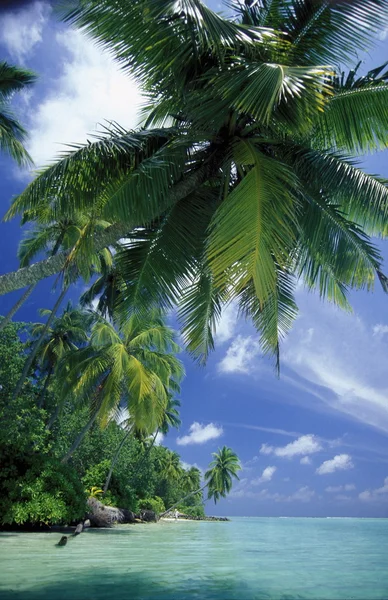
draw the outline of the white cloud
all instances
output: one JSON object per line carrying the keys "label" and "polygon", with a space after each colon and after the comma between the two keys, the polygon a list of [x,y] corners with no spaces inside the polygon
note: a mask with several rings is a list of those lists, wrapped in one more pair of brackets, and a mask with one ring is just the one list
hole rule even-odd
{"label": "white cloud", "polygon": [[258,341],[251,336],[245,337],[238,335],[229,347],[225,356],[218,364],[218,370],[222,373],[242,373],[247,374],[252,372],[257,366],[257,358],[260,353],[260,346]]}
{"label": "white cloud", "polygon": [[161,445],[164,439],[164,435],[160,432],[158,432],[156,436],[154,444],[157,446]]}
{"label": "white cloud", "polygon": [[329,486],[324,489],[328,493],[334,493],[354,491],[356,488],[354,484],[344,484],[346,485],[333,486]]}
{"label": "white cloud", "polygon": [[215,336],[216,342],[222,344],[224,343],[233,337],[237,323],[238,317],[238,308],[235,303],[232,302],[222,310],[221,318],[217,326]]}
{"label": "white cloud", "polygon": [[289,458],[300,455],[309,455],[321,451],[322,447],[321,443],[315,435],[311,434],[300,436],[297,440],[296,440],[283,447],[276,447],[265,444],[261,445],[260,453],[267,455],[274,454],[275,456]]}
{"label": "white cloud", "polygon": [[259,485],[259,484],[271,481],[278,467],[274,466],[268,466],[263,470],[262,475],[258,478],[252,480],[251,483],[253,485]]}
{"label": "white cloud", "polygon": [[2,14],[0,26],[0,42],[5,46],[11,57],[19,63],[23,63],[28,55],[33,51],[35,46],[42,42],[42,33],[49,16],[50,8],[46,2],[41,1],[37,1],[28,6],[18,10]]}
{"label": "white cloud", "polygon": [[182,462],[180,463],[183,469],[187,471],[194,467],[197,468],[203,475],[204,470],[196,463],[188,463],[184,461],[180,461]]}
{"label": "white cloud", "polygon": [[373,327],[373,335],[376,336],[381,336],[388,333],[388,325],[380,324],[378,324]]}
{"label": "white cloud", "polygon": [[29,127],[30,137],[28,148],[37,166],[45,165],[61,151],[66,150],[63,144],[83,143],[92,138],[90,134],[97,130],[100,124],[106,124],[106,120],[115,121],[125,128],[134,128],[138,120],[138,111],[141,99],[137,85],[126,75],[121,70],[109,55],[105,53],[79,31],[70,30],[56,35],[56,47],[50,49],[58,54],[58,63],[61,67],[60,75],[55,81],[51,81],[46,94],[32,115]]}
{"label": "white cloud", "polygon": [[176,441],[178,445],[201,444],[205,443],[210,440],[219,438],[223,433],[223,428],[219,427],[212,423],[205,425],[201,424],[195,421],[189,428],[189,434],[182,437],[178,437]]}
{"label": "white cloud", "polygon": [[316,469],[316,473],[320,475],[329,474],[334,472],[338,470],[347,470],[353,468],[354,464],[352,463],[351,456],[347,454],[341,454],[337,455],[332,459],[325,461]]}
{"label": "white cloud", "polygon": [[[301,310],[300,316],[284,347],[283,361],[296,373],[297,377],[292,376],[295,385],[300,386],[304,379],[305,387],[316,399],[315,410],[340,411],[353,419],[388,432],[388,387],[385,375],[388,350],[388,336],[384,334],[386,325],[375,325],[375,335],[371,335],[371,328],[355,315],[351,315],[322,302],[311,294],[299,293],[298,302]],[[314,403],[309,400],[309,407],[314,409]]]}
{"label": "white cloud", "polygon": [[302,459],[301,457],[300,463],[303,465],[311,465],[312,463],[312,461],[310,457],[306,456],[305,455]]}
{"label": "white cloud", "polygon": [[359,500],[366,502],[377,502],[382,501],[386,502],[388,498],[388,477],[385,477],[383,486],[379,488],[370,490],[365,490],[359,494]]}

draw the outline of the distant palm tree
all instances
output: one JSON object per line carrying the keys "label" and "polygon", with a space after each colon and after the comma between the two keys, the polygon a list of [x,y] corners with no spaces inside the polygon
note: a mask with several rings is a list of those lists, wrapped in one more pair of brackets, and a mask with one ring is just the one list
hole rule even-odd
{"label": "distant palm tree", "polygon": [[233,478],[239,479],[237,474],[241,467],[237,454],[229,448],[225,446],[212,455],[215,459],[210,463],[209,468],[206,472],[204,478],[205,482],[203,486],[191,492],[185,496],[159,516],[165,515],[190,497],[200,493],[207,488],[208,490],[208,499],[213,498],[216,504],[221,497],[225,497],[231,491],[233,483]]}
{"label": "distant palm tree", "polygon": [[28,86],[35,82],[37,76],[31,71],[23,68],[10,65],[3,60],[0,64],[0,149],[4,152],[8,153],[19,165],[32,165],[32,159],[25,148],[24,143],[27,138],[27,132],[15,117],[10,107],[10,101],[15,93],[23,90]]}
{"label": "distant palm tree", "polygon": [[67,461],[78,447],[86,433],[97,419],[105,426],[124,401],[131,419],[138,431],[148,434],[162,425],[169,394],[177,389],[184,372],[182,363],[175,355],[180,349],[174,340],[174,331],[165,325],[163,314],[159,311],[154,311],[145,316],[134,315],[117,331],[111,323],[99,318],[92,328],[89,345],[67,355],[61,366],[62,395],[73,394],[81,401],[88,403],[91,409],[90,419],[74,441],[63,460]]}
{"label": "distant palm tree", "polygon": [[[43,407],[44,399],[44,395],[48,387],[51,378],[59,364],[66,354],[70,352],[75,351],[80,344],[85,344],[88,339],[88,330],[93,318],[91,314],[72,307],[70,301],[60,316],[53,319],[52,324],[45,333],[37,355],[38,361],[41,371],[46,372],[46,375],[43,388],[40,396],[39,405]],[[33,343],[35,339],[39,339],[46,324],[38,323],[31,327],[31,338]],[[42,316],[49,317],[53,312],[48,309],[43,309],[39,311]]]}

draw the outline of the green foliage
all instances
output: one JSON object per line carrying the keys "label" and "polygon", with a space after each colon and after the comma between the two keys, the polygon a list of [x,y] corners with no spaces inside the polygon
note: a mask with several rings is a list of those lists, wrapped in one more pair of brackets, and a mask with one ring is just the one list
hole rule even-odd
{"label": "green foliage", "polygon": [[20,165],[32,165],[32,160],[25,148],[24,143],[27,138],[27,132],[16,118],[11,110],[10,102],[15,92],[21,91],[32,84],[36,78],[35,74],[28,70],[23,68],[10,65],[4,61],[0,61],[0,149],[8,154]]}
{"label": "green foliage", "polygon": [[188,506],[184,504],[178,504],[176,509],[180,512],[193,517],[204,517],[205,515],[203,504],[199,504],[192,506]]}
{"label": "green foliage", "polygon": [[69,523],[82,518],[86,510],[86,496],[76,471],[71,467],[59,464],[56,460],[40,455],[35,455],[29,460],[25,459],[24,463],[18,463],[18,474],[13,473],[13,477],[2,482],[7,494],[0,501],[0,513],[3,524],[43,523],[48,524]]}
{"label": "green foliage", "polygon": [[140,509],[152,510],[153,511],[157,514],[159,514],[165,511],[165,506],[163,501],[160,497],[156,496],[152,498],[146,498],[139,501],[138,505]]}
{"label": "green foliage", "polygon": [[[105,459],[99,463],[94,464],[90,466],[87,470],[85,474],[82,478],[83,483],[88,490],[94,489],[99,489],[103,488],[106,476],[109,470],[110,465],[109,460]],[[89,495],[93,495],[90,492]]]}

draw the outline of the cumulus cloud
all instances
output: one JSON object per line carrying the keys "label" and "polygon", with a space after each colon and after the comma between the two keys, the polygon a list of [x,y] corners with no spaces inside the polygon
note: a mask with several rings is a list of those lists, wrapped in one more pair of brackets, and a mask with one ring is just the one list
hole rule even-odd
{"label": "cumulus cloud", "polygon": [[386,369],[385,358],[388,352],[388,337],[385,333],[386,325],[380,324],[375,325],[375,335],[371,335],[371,328],[360,317],[340,311],[328,304],[321,303],[319,299],[304,292],[298,294],[298,303],[300,307],[300,316],[284,347],[283,361],[297,376],[291,375],[296,386],[303,386],[317,399],[315,404],[309,400],[309,408],[320,410],[340,411],[353,419],[388,432],[388,388],[385,373]]}
{"label": "cumulus cloud", "polygon": [[352,491],[356,489],[356,486],[353,484],[344,484],[346,485],[333,486],[329,486],[324,489],[328,493],[332,493],[347,492]]}
{"label": "cumulus cloud", "polygon": [[164,439],[164,435],[160,432],[158,432],[156,436],[154,444],[157,446],[161,445]]}
{"label": "cumulus cloud", "polygon": [[37,1],[24,6],[20,6],[17,10],[9,11],[2,15],[0,25],[0,42],[5,46],[11,57],[19,63],[24,63],[25,59],[34,49],[36,45],[42,42],[42,34],[50,13],[50,6],[45,2],[41,1]]}
{"label": "cumulus cloud", "polygon": [[347,454],[341,454],[337,455],[332,459],[325,461],[316,469],[316,473],[320,475],[329,474],[339,470],[346,470],[350,469],[354,467],[354,465],[351,459],[351,456]]}
{"label": "cumulus cloud", "polygon": [[138,87],[130,77],[124,74],[110,56],[79,31],[68,30],[57,34],[55,48],[50,49],[58,54],[60,73],[56,80],[51,80],[42,99],[30,117],[28,149],[37,166],[43,165],[57,156],[59,151],[68,149],[63,144],[85,143],[101,124],[106,126],[106,120],[115,121],[125,128],[132,128],[136,126],[141,98]]}
{"label": "cumulus cloud", "polygon": [[238,308],[236,304],[232,302],[222,310],[221,318],[217,326],[215,336],[216,342],[222,344],[226,342],[233,337],[236,328],[238,316]]}
{"label": "cumulus cloud", "polygon": [[276,447],[265,444],[261,445],[260,453],[267,455],[273,454],[276,456],[283,458],[291,458],[295,456],[312,454],[322,450],[322,446],[317,437],[312,434],[308,434],[300,437],[296,440],[282,447]]}
{"label": "cumulus cloud", "polygon": [[383,486],[379,488],[370,490],[366,490],[360,493],[358,497],[361,501],[366,502],[386,502],[388,498],[388,476],[384,480]]}
{"label": "cumulus cloud", "polygon": [[312,461],[310,457],[306,456],[305,455],[302,459],[301,457],[300,463],[303,465],[311,465],[312,463]]}
{"label": "cumulus cloud", "polygon": [[274,466],[268,466],[263,470],[262,475],[258,478],[254,479],[251,481],[252,485],[257,485],[271,481],[278,467]]}
{"label": "cumulus cloud", "polygon": [[182,437],[177,437],[177,444],[183,446],[193,444],[202,444],[207,442],[213,439],[219,438],[223,433],[223,428],[217,426],[213,423],[209,423],[208,425],[204,425],[197,422],[194,422],[189,429],[189,434]]}
{"label": "cumulus cloud", "polygon": [[257,366],[257,358],[260,353],[260,346],[258,341],[251,336],[245,337],[238,335],[229,347],[225,356],[218,364],[218,370],[222,373],[233,373],[250,374]]}

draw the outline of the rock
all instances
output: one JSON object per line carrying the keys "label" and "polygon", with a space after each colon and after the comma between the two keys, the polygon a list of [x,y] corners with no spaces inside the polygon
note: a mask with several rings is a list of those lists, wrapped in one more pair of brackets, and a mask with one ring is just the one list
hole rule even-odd
{"label": "rock", "polygon": [[62,536],[60,540],[57,545],[58,546],[65,546],[67,543],[68,537],[66,536]]}
{"label": "rock", "polygon": [[142,521],[147,522],[156,522],[157,520],[156,514],[154,511],[150,510],[142,510],[140,514]]}
{"label": "rock", "polygon": [[124,518],[122,510],[116,507],[112,507],[104,505],[100,501],[95,498],[90,498],[86,501],[89,508],[89,512],[88,517],[92,526],[97,527],[110,527],[116,523],[122,523]]}
{"label": "rock", "polygon": [[135,523],[136,522],[136,518],[134,513],[130,510],[121,508],[122,509],[118,509],[121,511],[122,517],[120,521],[120,523],[127,524]]}
{"label": "rock", "polygon": [[86,529],[86,528],[90,528],[91,524],[90,519],[86,519],[83,524],[83,528]]}
{"label": "rock", "polygon": [[83,532],[83,523],[79,523],[76,527],[75,532],[74,530],[73,536],[76,536]]}

